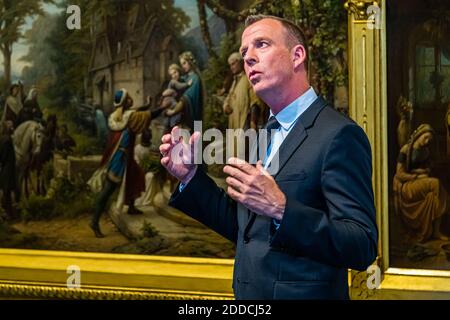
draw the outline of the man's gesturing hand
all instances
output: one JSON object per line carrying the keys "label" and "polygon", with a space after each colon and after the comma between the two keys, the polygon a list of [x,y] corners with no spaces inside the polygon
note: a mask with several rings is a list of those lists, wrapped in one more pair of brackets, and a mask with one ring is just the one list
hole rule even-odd
{"label": "man's gesturing hand", "polygon": [[189,182],[195,174],[197,166],[194,162],[194,152],[197,152],[194,148],[197,144],[200,134],[199,132],[194,132],[190,137],[187,145],[183,140],[183,138],[180,134],[180,130],[177,126],[172,129],[171,134],[167,134],[162,137],[162,143],[159,148],[162,155],[161,163],[168,171],[172,175],[185,184]]}
{"label": "man's gesturing hand", "polygon": [[236,158],[230,158],[227,165],[224,168],[224,172],[229,175],[226,180],[228,187],[227,191],[230,197],[239,202],[252,211],[258,214],[281,220],[285,209],[286,202],[286,198],[271,175],[262,167],[261,161],[257,161],[256,168],[243,160]]}

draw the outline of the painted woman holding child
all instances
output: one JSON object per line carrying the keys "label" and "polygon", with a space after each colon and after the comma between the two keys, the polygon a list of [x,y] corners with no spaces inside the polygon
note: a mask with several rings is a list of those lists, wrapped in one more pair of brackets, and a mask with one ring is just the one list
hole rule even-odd
{"label": "painted woman holding child", "polygon": [[191,52],[183,52],[179,57],[181,66],[185,74],[183,79],[186,85],[181,88],[175,87],[170,87],[176,91],[183,91],[175,108],[166,111],[166,116],[172,116],[177,113],[184,111],[185,118],[185,122],[189,128],[193,129],[193,122],[202,120],[203,114],[204,95],[205,93],[203,84],[200,76],[200,72],[197,66],[196,60]]}

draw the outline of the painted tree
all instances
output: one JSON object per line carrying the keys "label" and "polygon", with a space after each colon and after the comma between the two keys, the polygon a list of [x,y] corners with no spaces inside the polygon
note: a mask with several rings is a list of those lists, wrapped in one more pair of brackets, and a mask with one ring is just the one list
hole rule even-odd
{"label": "painted tree", "polygon": [[55,28],[48,35],[44,43],[49,47],[49,59],[54,67],[56,86],[51,87],[49,94],[54,99],[57,104],[66,105],[71,96],[83,96],[84,84],[84,80],[88,70],[91,49],[93,41],[92,37],[96,22],[96,20],[116,13],[117,5],[117,1],[111,0],[65,0],[58,5],[63,9],[71,5],[78,5],[81,11],[81,30],[70,30],[65,27],[68,16],[64,9],[56,18]]}
{"label": "painted tree", "polygon": [[[65,8],[70,4],[74,4],[79,6],[82,13],[81,30],[69,30],[66,28],[55,28],[50,34],[47,40],[48,44],[53,48],[54,53],[50,58],[56,69],[56,77],[58,85],[53,87],[51,94],[53,98],[62,99],[61,104],[65,104],[72,96],[84,97],[84,82],[88,72],[90,55],[94,41],[93,34],[98,22],[107,17],[113,17],[118,13],[121,6],[128,6],[132,3],[138,3],[142,4],[141,8],[145,11],[145,16],[155,16],[157,17],[161,27],[171,31],[175,35],[180,35],[189,24],[190,18],[179,8],[174,7],[174,0],[149,1],[143,0],[129,0],[125,1],[111,0],[66,0],[60,5]],[[60,21],[56,25],[64,25],[68,15],[64,12],[58,18]]]}
{"label": "painted tree", "polygon": [[210,57],[216,57],[217,59],[217,55],[213,48],[212,42],[207,22],[207,16],[206,11],[205,0],[197,0],[198,11],[199,17],[199,22],[203,40],[204,44],[205,43],[208,53]]}
{"label": "painted tree", "polygon": [[5,83],[9,85],[11,81],[11,58],[14,44],[23,36],[22,27],[25,23],[27,17],[43,14],[42,3],[52,3],[54,0],[0,0],[0,50],[3,56],[4,72]]}
{"label": "painted tree", "polygon": [[182,8],[175,7],[174,0],[161,0],[157,1],[137,0],[132,0],[127,2],[135,1],[143,3],[146,11],[146,15],[149,16],[153,14],[157,17],[161,27],[168,30],[173,34],[179,37],[185,29],[189,26],[190,21],[190,17],[186,15]]}
{"label": "painted tree", "polygon": [[47,42],[48,35],[58,26],[57,24],[58,20],[56,15],[41,15],[33,23],[31,28],[24,33],[25,42],[28,46],[28,53],[19,59],[28,63],[28,65],[23,68],[21,78],[24,80],[25,84],[32,85],[36,85],[41,90],[45,92],[47,89],[55,84],[55,67],[49,58],[54,54],[54,48],[50,47]]}

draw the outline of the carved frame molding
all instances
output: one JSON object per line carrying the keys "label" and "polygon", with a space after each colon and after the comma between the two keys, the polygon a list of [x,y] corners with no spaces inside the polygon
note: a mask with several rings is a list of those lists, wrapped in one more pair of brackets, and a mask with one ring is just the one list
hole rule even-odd
{"label": "carved frame molding", "polygon": [[[233,299],[232,286],[232,273],[234,261],[229,259],[190,258],[180,257],[147,256],[120,254],[90,253],[35,250],[0,249],[0,297],[25,297],[49,299],[201,299]],[[80,270],[80,286],[75,288],[67,285],[69,275],[68,267],[76,265]]]}
{"label": "carved frame molding", "polygon": [[[344,6],[348,11],[348,52],[349,74],[349,114],[365,131],[372,146],[373,160],[373,184],[377,214],[376,218],[379,232],[378,256],[374,264],[381,268],[380,287],[371,291],[366,285],[368,276],[366,272],[351,271],[350,296],[355,299],[450,299],[450,271],[438,270],[420,270],[391,267],[389,259],[389,211],[388,144],[388,126],[387,87],[388,83],[387,72],[386,8],[388,2],[396,0],[364,1],[348,0]],[[371,16],[367,13],[369,6],[377,6],[379,10],[381,20],[379,26],[375,27]]]}

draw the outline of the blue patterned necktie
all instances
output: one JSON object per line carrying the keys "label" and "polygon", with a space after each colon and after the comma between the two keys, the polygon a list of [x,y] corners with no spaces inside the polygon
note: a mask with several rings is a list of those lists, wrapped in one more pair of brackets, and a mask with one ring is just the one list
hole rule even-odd
{"label": "blue patterned necktie", "polygon": [[[266,131],[266,151],[264,160],[265,162],[270,153],[271,147],[271,134],[272,130],[276,130],[280,128],[280,124],[275,117],[276,116],[271,116],[268,121],[265,127],[264,128]],[[251,213],[249,209],[248,212],[250,218],[248,223],[245,229],[244,230],[244,242],[247,243],[250,241],[248,234],[256,218],[256,213]],[[273,225],[278,228],[277,224]],[[260,146],[259,142],[258,144],[258,148]],[[273,220],[273,223],[275,223],[275,220]],[[259,157],[259,153],[258,151],[258,155]]]}

